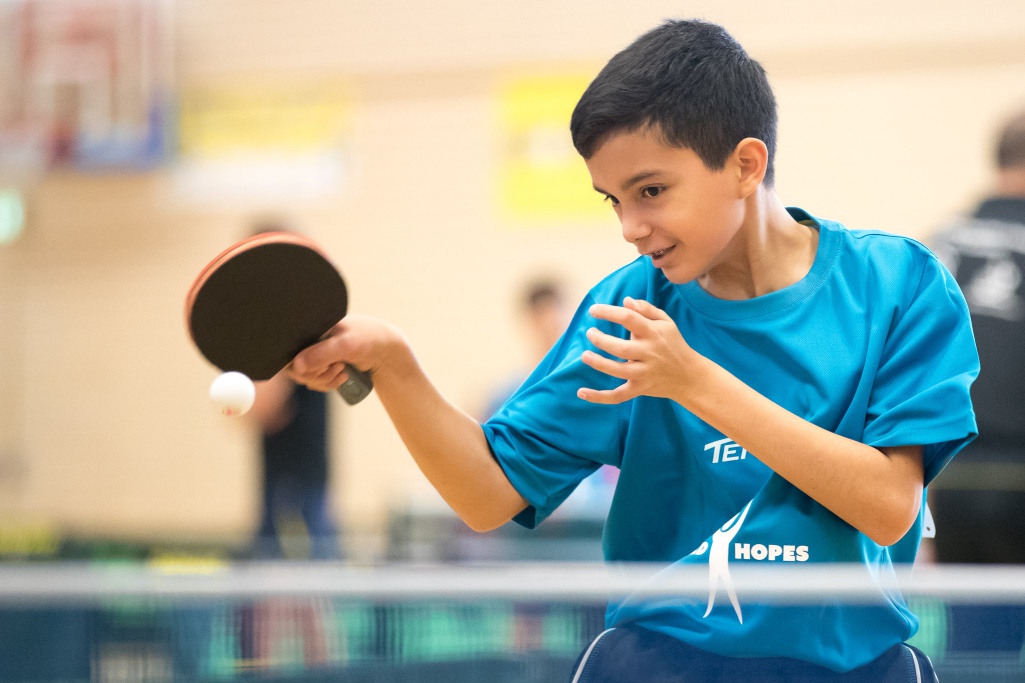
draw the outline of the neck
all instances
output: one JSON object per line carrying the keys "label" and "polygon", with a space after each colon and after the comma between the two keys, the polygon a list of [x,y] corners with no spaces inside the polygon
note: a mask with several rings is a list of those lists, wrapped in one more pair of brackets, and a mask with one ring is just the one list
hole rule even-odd
{"label": "neck", "polygon": [[697,280],[709,294],[721,299],[734,300],[754,298],[785,288],[801,280],[810,270],[817,252],[818,232],[795,221],[771,188],[761,187],[744,201],[744,218],[740,228],[719,262]]}

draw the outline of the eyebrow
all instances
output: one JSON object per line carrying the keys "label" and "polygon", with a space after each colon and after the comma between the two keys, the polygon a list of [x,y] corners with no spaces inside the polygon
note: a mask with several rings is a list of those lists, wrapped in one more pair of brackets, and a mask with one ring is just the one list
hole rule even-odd
{"label": "eyebrow", "polygon": [[[636,185],[646,180],[659,175],[660,171],[651,170],[646,171],[642,171],[629,178],[622,186],[622,190],[627,190]],[[609,195],[610,193],[594,185],[593,187],[595,191],[601,194]]]}

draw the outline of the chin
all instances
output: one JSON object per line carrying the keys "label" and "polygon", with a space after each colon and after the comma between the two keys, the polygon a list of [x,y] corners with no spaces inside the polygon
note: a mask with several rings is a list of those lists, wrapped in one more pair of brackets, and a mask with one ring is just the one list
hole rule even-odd
{"label": "chin", "polygon": [[674,271],[671,269],[662,269],[663,276],[673,284],[679,285],[687,283],[695,279],[696,276],[690,273],[682,273],[678,271]]}

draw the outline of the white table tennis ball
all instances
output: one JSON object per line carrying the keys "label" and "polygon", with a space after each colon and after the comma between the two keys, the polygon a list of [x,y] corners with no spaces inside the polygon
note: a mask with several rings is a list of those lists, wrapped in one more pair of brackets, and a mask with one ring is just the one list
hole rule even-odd
{"label": "white table tennis ball", "polygon": [[217,377],[211,385],[209,394],[211,399],[218,407],[223,414],[229,416],[237,416],[246,413],[252,406],[255,400],[255,388],[253,382],[244,374],[232,371],[224,373]]}

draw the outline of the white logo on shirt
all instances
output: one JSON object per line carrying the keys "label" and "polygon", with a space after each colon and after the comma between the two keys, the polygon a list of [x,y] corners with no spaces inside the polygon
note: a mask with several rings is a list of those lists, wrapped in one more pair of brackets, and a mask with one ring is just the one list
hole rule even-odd
{"label": "white logo on shirt", "polygon": [[702,618],[707,618],[711,611],[716,598],[718,583],[721,579],[740,623],[743,623],[742,612],[729,571],[729,550],[731,541],[739,531],[751,505],[750,501],[747,506],[712,535],[711,548],[709,552],[709,597],[707,609]]}
{"label": "white logo on shirt", "polygon": [[712,463],[737,461],[746,459],[747,451],[729,438],[725,438],[720,440],[709,443],[704,447],[704,451],[713,450]]}
{"label": "white logo on shirt", "polygon": [[734,543],[734,559],[743,560],[771,561],[798,562],[806,562],[809,558],[807,545],[771,545],[743,543]]}
{"label": "white logo on shirt", "polygon": [[699,556],[708,550],[709,576],[709,596],[707,608],[703,618],[707,618],[711,612],[715,602],[719,581],[723,584],[740,623],[743,624],[742,612],[729,569],[730,553],[731,545],[734,551],[734,559],[743,560],[798,562],[806,562],[809,558],[809,550],[807,545],[770,545],[733,542],[747,515],[752,503],[750,501],[745,508],[731,519],[712,535],[710,548],[707,540],[692,553]]}

